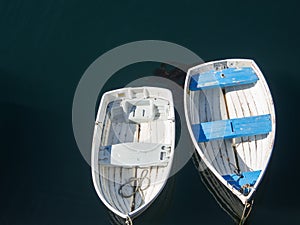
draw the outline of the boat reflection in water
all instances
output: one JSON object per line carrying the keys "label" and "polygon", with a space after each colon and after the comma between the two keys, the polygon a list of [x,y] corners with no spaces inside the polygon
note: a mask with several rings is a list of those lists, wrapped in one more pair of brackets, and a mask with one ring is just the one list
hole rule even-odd
{"label": "boat reflection in water", "polygon": [[242,218],[244,218],[244,224],[248,224],[247,219],[249,216],[253,205],[249,205],[245,209],[245,207],[235,194],[232,193],[227,187],[222,184],[219,180],[207,167],[198,154],[195,152],[192,158],[195,166],[199,173],[202,182],[215,199],[222,209],[233,219],[236,224],[240,224]]}

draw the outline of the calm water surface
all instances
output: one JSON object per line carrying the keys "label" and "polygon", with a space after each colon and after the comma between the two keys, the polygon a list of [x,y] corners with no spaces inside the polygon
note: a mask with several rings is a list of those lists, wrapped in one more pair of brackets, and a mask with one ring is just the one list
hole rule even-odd
{"label": "calm water surface", "polygon": [[[114,4],[102,1],[54,0],[43,1],[1,0],[0,5],[0,22],[1,26],[0,45],[0,115],[1,137],[0,174],[1,179],[0,192],[0,225],[19,224],[50,224],[86,224],[109,224],[109,214],[95,193],[92,183],[89,165],[83,159],[76,145],[72,130],[71,115],[73,95],[80,78],[89,65],[100,55],[113,48],[128,42],[147,39],[165,40],[182,45],[192,50],[206,61],[224,58],[238,57],[254,59],[261,68],[268,82],[275,102],[277,119],[277,136],[274,152],[266,175],[258,190],[251,218],[251,224],[298,224],[300,220],[299,195],[294,195],[293,189],[297,188],[299,150],[297,143],[299,117],[297,112],[299,72],[296,68],[299,62],[299,55],[297,51],[299,37],[296,1],[275,2],[219,1],[196,2],[191,1],[179,2],[163,2],[120,1]],[[233,224],[231,219],[218,205],[202,183],[193,163],[189,161],[181,171],[171,178],[163,192],[147,211],[135,220],[135,224],[202,224],[206,225],[225,224]],[[154,69],[159,67],[159,63],[142,63],[122,69],[107,82],[102,92],[123,86],[134,79],[153,74]]]}

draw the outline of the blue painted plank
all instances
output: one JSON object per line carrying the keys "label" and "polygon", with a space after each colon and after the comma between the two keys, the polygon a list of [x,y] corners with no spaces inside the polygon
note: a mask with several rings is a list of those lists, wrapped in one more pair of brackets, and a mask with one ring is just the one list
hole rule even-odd
{"label": "blue painted plank", "polygon": [[192,129],[195,137],[198,142],[206,142],[211,140],[222,139],[235,138],[239,137],[256,135],[269,133],[272,129],[271,117],[269,113],[265,115],[255,116],[226,120],[222,120],[197,124],[192,125]]}
{"label": "blue painted plank", "polygon": [[189,88],[192,91],[201,90],[220,87],[221,88],[232,86],[235,86],[245,84],[255,83],[258,79],[257,75],[251,67],[244,67],[242,68],[230,68],[224,69],[220,71],[216,71],[212,70],[204,73],[193,75],[191,78]]}
{"label": "blue painted plank", "polygon": [[[257,170],[259,171],[250,171],[241,173],[242,176],[236,174],[224,175],[222,177],[237,190],[243,192],[243,194],[247,195],[249,193],[250,189],[250,187],[253,187],[257,181],[258,178],[261,172],[261,170]],[[248,186],[248,188],[245,187]]]}

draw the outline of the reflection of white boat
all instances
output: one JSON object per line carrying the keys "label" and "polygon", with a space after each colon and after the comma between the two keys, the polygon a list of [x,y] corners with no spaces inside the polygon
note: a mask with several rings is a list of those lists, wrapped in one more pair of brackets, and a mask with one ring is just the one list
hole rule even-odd
{"label": "reflection of white boat", "polygon": [[244,221],[245,213],[250,207],[250,201],[263,176],[271,155],[273,147],[275,132],[275,115],[273,101],[267,84],[260,70],[254,61],[242,59],[231,59],[225,60],[210,62],[192,68],[188,70],[185,86],[184,98],[185,104],[185,113],[189,131],[196,149],[205,164],[219,181],[243,204],[244,208],[241,213],[242,221]]}
{"label": "reflection of white boat", "polygon": [[92,148],[92,175],[95,189],[102,202],[114,213],[128,222],[144,210],[158,195],[166,183],[171,169],[174,152],[175,134],[175,124],[173,100],[171,92],[167,89],[150,87],[140,87],[138,88],[125,88],[112,91],[105,93],[102,97],[97,115]]}

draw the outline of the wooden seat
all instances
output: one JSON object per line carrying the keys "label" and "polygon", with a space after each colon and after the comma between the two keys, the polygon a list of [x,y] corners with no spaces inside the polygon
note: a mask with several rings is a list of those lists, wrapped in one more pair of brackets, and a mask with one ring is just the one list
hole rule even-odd
{"label": "wooden seat", "polygon": [[241,118],[237,118],[228,120],[223,120],[208,122],[197,124],[192,125],[193,132],[198,142],[206,142],[211,140],[222,139],[235,138],[239,137],[256,135],[269,133],[272,129],[271,118],[270,114],[265,114],[267,115],[254,116]]}
{"label": "wooden seat", "polygon": [[101,165],[122,166],[128,167],[139,166],[149,166],[153,165],[158,166],[166,166],[170,159],[171,145],[166,144],[150,143],[137,143],[131,142],[133,143],[122,143],[109,146],[104,146],[100,148],[99,157],[99,162],[101,162]]}
{"label": "wooden seat", "polygon": [[258,171],[250,171],[244,172],[238,175],[239,174],[233,174],[225,175],[221,176],[231,185],[237,190],[242,192],[245,195],[247,195],[252,187],[254,186],[261,172],[261,170],[256,170]]}
{"label": "wooden seat", "polygon": [[203,90],[207,89],[220,87],[221,88],[232,86],[236,86],[238,85],[255,83],[258,79],[258,78],[254,70],[250,67],[245,67],[241,68],[229,68],[218,71],[211,70],[211,71],[206,72],[194,75],[191,78],[189,89],[192,91]]}

